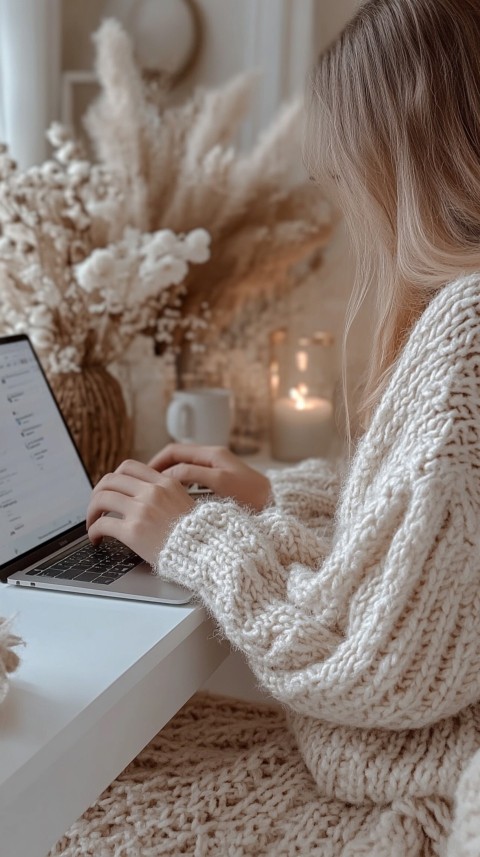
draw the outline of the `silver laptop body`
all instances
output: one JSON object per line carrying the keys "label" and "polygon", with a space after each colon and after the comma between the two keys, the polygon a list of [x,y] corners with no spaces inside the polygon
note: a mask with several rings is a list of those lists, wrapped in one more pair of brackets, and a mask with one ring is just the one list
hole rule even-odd
{"label": "silver laptop body", "polygon": [[14,585],[173,604],[185,604],[191,599],[191,592],[154,575],[149,565],[116,540],[106,539],[93,551],[87,535],[85,515],[92,489],[92,484],[28,337],[22,334],[0,337],[0,581]]}

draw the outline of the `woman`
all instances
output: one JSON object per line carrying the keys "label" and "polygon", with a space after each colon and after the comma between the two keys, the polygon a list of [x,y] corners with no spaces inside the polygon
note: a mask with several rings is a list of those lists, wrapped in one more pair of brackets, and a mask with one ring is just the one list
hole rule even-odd
{"label": "woman", "polygon": [[[308,164],[317,181],[334,185],[358,251],[361,275],[352,304],[353,315],[369,289],[376,300],[376,331],[361,413],[365,430],[342,484],[325,462],[310,462],[266,480],[225,451],[185,446],[167,447],[148,466],[128,461],[96,486],[88,513],[89,537],[115,536],[139,553],[166,577],[191,587],[202,598],[230,641],[246,655],[262,686],[285,706],[297,745],[315,782],[318,807],[308,842],[304,830],[287,846],[265,840],[259,851],[241,842],[234,854],[444,855],[452,823],[454,795],[461,772],[480,745],[480,245],[480,5],[479,0],[368,0],[338,39],[320,59],[314,74],[308,124]],[[225,499],[193,504],[182,484],[200,482]],[[219,803],[212,817],[222,824]]]}

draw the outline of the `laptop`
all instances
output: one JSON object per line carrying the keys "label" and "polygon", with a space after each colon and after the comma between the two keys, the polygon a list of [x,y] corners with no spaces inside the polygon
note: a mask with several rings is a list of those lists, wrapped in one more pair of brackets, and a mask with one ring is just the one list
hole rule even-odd
{"label": "laptop", "polygon": [[26,335],[0,336],[0,580],[13,585],[173,604],[186,604],[193,594],[179,585],[165,581],[153,574],[151,567],[124,545],[113,539],[103,539],[101,544],[94,547],[87,538],[86,511],[92,493],[92,483],[29,339]]}

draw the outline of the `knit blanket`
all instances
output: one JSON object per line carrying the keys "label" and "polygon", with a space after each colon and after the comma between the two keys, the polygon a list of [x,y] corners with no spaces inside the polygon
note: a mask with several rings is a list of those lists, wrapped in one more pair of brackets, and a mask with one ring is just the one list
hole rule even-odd
{"label": "knit blanket", "polygon": [[327,854],[317,849],[319,822],[328,830],[330,817],[319,806],[314,783],[299,755],[281,709],[198,694],[181,710],[58,843],[49,857],[127,857],[177,855],[256,855]]}
{"label": "knit blanket", "polygon": [[196,694],[59,841],[48,857],[154,857],[188,855],[195,857],[351,857],[472,857],[480,855],[480,754],[460,785],[462,803],[448,852],[446,826],[451,814],[446,806],[444,817],[432,801],[418,801],[415,807],[405,801],[380,807],[373,804],[355,805],[322,797],[296,746],[282,708],[201,693]]}
{"label": "knit blanket", "polygon": [[[197,693],[187,704],[72,827],[51,852],[50,857],[151,857],[187,855],[194,857],[243,857],[307,855],[311,857],[335,857],[353,854],[369,857],[417,857],[440,853],[439,849],[431,849],[419,823],[407,814],[368,807],[347,806],[339,801],[320,799],[314,781],[297,749],[281,708]],[[396,830],[402,836],[402,850],[394,850]],[[387,841],[378,833],[390,830],[391,836]],[[367,826],[372,837],[364,835]],[[432,826],[439,828],[432,817]]]}

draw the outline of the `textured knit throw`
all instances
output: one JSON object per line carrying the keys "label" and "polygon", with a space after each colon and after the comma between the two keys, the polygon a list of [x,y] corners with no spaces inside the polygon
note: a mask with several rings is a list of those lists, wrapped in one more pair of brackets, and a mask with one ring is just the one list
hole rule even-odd
{"label": "textured knit throw", "polygon": [[74,857],[178,857],[184,855],[230,857],[264,854],[280,857],[299,854],[323,857],[336,852],[318,847],[319,831],[328,832],[333,816],[337,825],[348,828],[348,819],[342,824],[343,805],[338,802],[325,808],[320,805],[314,782],[298,752],[280,709],[198,694],[189,702],[58,843],[51,856]]}
{"label": "textured knit throw", "polygon": [[[196,699],[177,717],[120,780],[83,822],[83,838],[64,841],[64,856],[127,857],[142,855],[315,855],[327,857],[479,857],[479,766],[475,756],[480,740],[480,276],[470,276],[447,286],[431,303],[412,332],[387,389],[344,479],[318,460],[272,476],[275,504],[256,516],[229,502],[204,502],[177,523],[158,559],[159,572],[192,588],[214,616],[227,639],[245,654],[259,682],[285,709],[290,733],[275,712]],[[470,761],[459,788],[457,818],[448,850],[457,786]]]}

